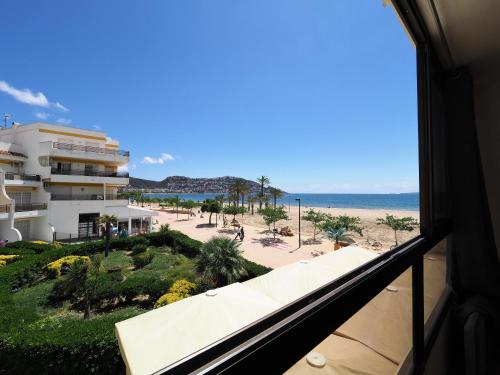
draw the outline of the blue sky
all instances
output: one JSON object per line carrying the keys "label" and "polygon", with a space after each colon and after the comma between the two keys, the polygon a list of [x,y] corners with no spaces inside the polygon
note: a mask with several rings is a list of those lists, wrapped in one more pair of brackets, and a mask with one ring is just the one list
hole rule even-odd
{"label": "blue sky", "polygon": [[77,127],[102,129],[121,142],[121,148],[131,150],[130,172],[133,176],[159,180],[169,175],[204,177],[232,175],[253,179],[262,174],[270,177],[273,184],[291,192],[401,192],[418,191],[417,108],[415,50],[391,8],[383,8],[382,1],[270,0],[97,1],[36,1],[18,0],[0,3],[3,24],[0,40],[2,55],[0,74],[0,111],[12,114],[15,121],[25,123],[36,121],[41,116],[48,122],[65,122]]}

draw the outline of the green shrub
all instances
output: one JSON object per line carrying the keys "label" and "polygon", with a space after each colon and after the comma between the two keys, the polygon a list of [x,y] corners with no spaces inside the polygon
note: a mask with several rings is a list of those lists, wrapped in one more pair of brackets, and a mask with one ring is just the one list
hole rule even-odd
{"label": "green shrub", "polygon": [[271,271],[273,269],[253,262],[246,259],[244,261],[244,267],[247,271],[247,275],[242,277],[239,281],[242,282],[265,274]]}
{"label": "green shrub", "polygon": [[113,239],[110,244],[110,248],[116,250],[129,250],[136,246],[137,245],[143,245],[147,247],[149,245],[149,241],[147,237],[145,236],[136,236],[134,237],[129,237]]}
{"label": "green shrub", "polygon": [[8,332],[0,333],[0,374],[117,374],[124,373],[124,365],[121,359],[116,339],[114,335],[114,323],[129,318],[138,314],[138,310],[126,309],[117,311],[85,321],[81,319],[69,318],[41,318],[22,309],[13,309],[13,315],[9,320],[19,322],[15,327],[11,326]]}
{"label": "green shrub", "polygon": [[[12,290],[31,283],[44,276],[43,271],[47,264],[69,255],[89,256],[104,251],[104,244],[101,240],[79,244],[65,245],[57,249],[49,245],[18,242],[9,244],[0,250],[0,254],[11,255],[19,255],[19,259],[0,270],[0,344],[0,375],[33,373],[50,374],[66,373],[77,374],[106,374],[125,373],[114,333],[114,323],[139,314],[137,307],[118,310],[104,315],[96,315],[91,320],[85,321],[80,318],[69,317],[63,318],[43,317],[38,314],[43,310],[20,304],[14,304]],[[151,307],[170,287],[174,281],[180,278],[194,279],[189,267],[185,266],[178,269],[175,262],[170,264],[170,259],[159,273],[151,272],[148,268],[132,272],[123,282],[113,273],[103,273],[98,285],[94,303],[120,297],[127,303],[132,303],[137,296],[150,296],[147,300],[141,303]],[[162,246],[164,240],[166,245],[189,258],[193,258],[198,255],[202,243],[176,231],[169,231],[165,234],[153,233],[143,236],[111,240],[111,248],[117,250],[129,250],[138,245]],[[47,298],[48,303],[57,304],[72,298],[71,291],[66,290],[61,280],[56,280]],[[271,269],[245,260],[245,267],[248,273],[246,279],[266,273]],[[150,250],[135,256],[139,258],[154,253]],[[139,261],[144,265],[150,263],[152,259]],[[206,287],[198,285],[197,293]],[[164,259],[159,254],[155,261]]]}
{"label": "green shrub", "polygon": [[152,305],[172,284],[170,280],[165,280],[159,279],[156,275],[141,273],[134,273],[118,286],[119,290],[117,293],[125,299],[129,301],[138,296],[147,294]]}
{"label": "green shrub", "polygon": [[176,251],[190,258],[196,257],[199,253],[202,243],[189,237],[183,233],[173,230],[171,230],[165,233],[154,232],[146,235],[145,237],[149,239],[151,245],[159,247],[165,245],[170,247]]}
{"label": "green shrub", "polygon": [[21,255],[28,254],[39,254],[45,251],[49,250],[54,248],[49,244],[38,243],[34,243],[27,241],[15,241],[17,242],[7,243],[5,247],[0,249],[0,254],[4,255],[11,254]]}
{"label": "green shrub", "polygon": [[147,251],[134,256],[133,257],[133,262],[136,269],[142,268],[147,265],[151,263],[154,257],[154,253]]}
{"label": "green shrub", "polygon": [[136,244],[138,245],[134,245],[132,249],[132,255],[134,256],[139,254],[142,253],[146,252],[147,248],[148,248],[147,245],[141,244]]}
{"label": "green shrub", "polygon": [[48,296],[48,304],[53,305],[57,305],[71,297],[74,291],[69,289],[68,288],[66,284],[65,280],[57,280],[52,288],[52,289]]}

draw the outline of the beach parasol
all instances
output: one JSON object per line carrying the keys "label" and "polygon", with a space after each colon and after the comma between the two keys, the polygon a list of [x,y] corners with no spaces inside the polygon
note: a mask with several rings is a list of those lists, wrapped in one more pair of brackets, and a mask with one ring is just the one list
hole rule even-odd
{"label": "beach parasol", "polygon": [[360,374],[383,375],[396,373],[398,367],[396,364],[357,341],[332,334],[323,341],[310,353],[285,372],[286,375],[347,375]]}
{"label": "beach parasol", "polygon": [[278,309],[280,305],[269,298],[239,283],[235,283],[228,286],[187,298],[160,308],[121,322],[116,323],[115,327],[121,353],[130,374],[149,374],[159,370],[213,343]]}
{"label": "beach parasol", "polygon": [[274,300],[284,305],[294,301],[330,282],[374,258],[379,255],[368,250],[357,247],[345,247],[336,252],[327,254],[308,260],[304,260],[281,267],[277,268],[270,272],[262,276],[246,281],[244,284],[268,296]]}
{"label": "beach parasol", "polygon": [[[397,364],[401,364],[404,360],[412,345],[412,277],[411,268],[403,273],[346,322],[336,330],[336,334],[358,341]],[[441,283],[432,284],[426,282],[424,290],[424,306],[428,307],[425,312],[426,319],[437,302],[445,285]],[[424,258],[424,268],[431,279],[435,279],[437,274],[442,274],[444,270],[444,262],[437,260],[429,260]]]}

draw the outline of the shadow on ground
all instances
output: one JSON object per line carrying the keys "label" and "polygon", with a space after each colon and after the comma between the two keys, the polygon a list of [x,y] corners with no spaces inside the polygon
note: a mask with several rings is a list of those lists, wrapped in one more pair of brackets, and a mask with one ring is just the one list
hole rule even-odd
{"label": "shadow on ground", "polygon": [[212,228],[216,226],[215,224],[210,224],[207,223],[203,224],[198,224],[197,223],[196,228]]}

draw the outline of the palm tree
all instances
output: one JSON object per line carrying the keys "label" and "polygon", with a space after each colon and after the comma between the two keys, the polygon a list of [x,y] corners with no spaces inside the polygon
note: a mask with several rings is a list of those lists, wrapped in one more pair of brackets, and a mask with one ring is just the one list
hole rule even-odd
{"label": "palm tree", "polygon": [[204,243],[200,250],[200,253],[196,260],[196,267],[205,279],[215,287],[220,287],[237,281],[248,273],[244,267],[245,261],[242,255],[242,251],[239,249],[240,243],[227,237],[221,236],[217,236]]}
{"label": "palm tree", "polygon": [[240,193],[241,197],[241,205],[244,206],[244,199],[246,194],[250,194],[248,193],[252,190],[250,190],[250,186],[245,182],[243,182],[243,186],[242,184]]}
{"label": "palm tree", "polygon": [[239,178],[233,182],[229,188],[229,192],[234,196],[237,197],[237,205],[239,205],[239,199],[241,195],[242,203],[243,206],[244,202],[244,194],[246,194],[249,190],[249,188],[247,184],[243,179]]}
{"label": "palm tree", "polygon": [[270,194],[273,198],[274,208],[276,208],[277,200],[277,199],[282,197],[284,194],[282,190],[273,187],[273,188],[270,189]]}
{"label": "palm tree", "polygon": [[262,207],[263,204],[267,207],[270,196],[265,194],[264,195],[260,195],[260,192],[256,197],[256,199],[259,203],[259,210],[263,208]]}
{"label": "palm tree", "polygon": [[158,232],[159,232],[161,239],[162,245],[165,246],[166,244],[166,242],[167,236],[170,230],[170,225],[168,224],[162,224],[160,227]]}
{"label": "palm tree", "polygon": [[102,270],[102,255],[98,254],[91,258],[90,262],[82,260],[77,260],[70,265],[68,275],[65,282],[65,286],[66,292],[68,292],[82,298],[85,306],[84,313],[84,318],[85,320],[90,318],[91,310],[91,303],[94,298],[99,282],[99,277]]}
{"label": "palm tree", "polygon": [[252,196],[248,199],[249,207],[250,205],[249,211],[251,208],[251,214],[254,215],[254,205],[257,200],[258,199],[254,196]]}
{"label": "palm tree", "polygon": [[99,217],[99,223],[104,224],[105,226],[105,257],[107,257],[109,253],[110,242],[111,238],[111,227],[112,223],[116,223],[118,218],[114,215],[103,215]]}
{"label": "palm tree", "polygon": [[223,212],[224,205],[224,201],[225,199],[223,194],[219,194],[214,197],[215,200],[219,202],[222,212],[223,220],[224,218],[224,210]]}
{"label": "palm tree", "polygon": [[[264,191],[265,185],[266,185],[270,184],[270,180],[268,177],[264,176],[261,176],[257,178],[257,182],[261,185],[260,197],[264,197]],[[259,209],[263,208],[262,207],[262,201],[259,201]]]}

